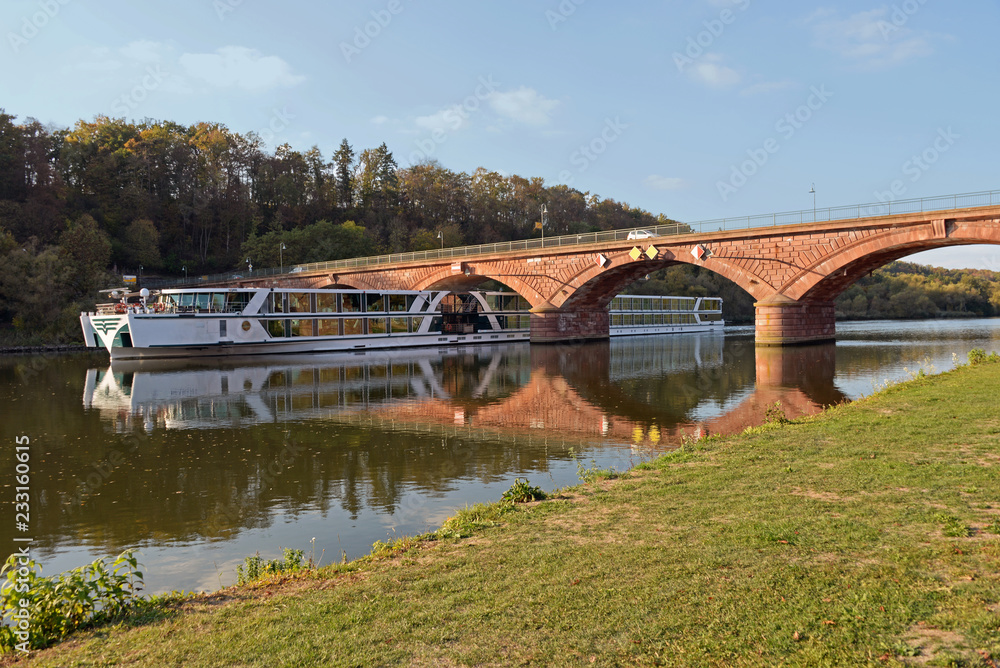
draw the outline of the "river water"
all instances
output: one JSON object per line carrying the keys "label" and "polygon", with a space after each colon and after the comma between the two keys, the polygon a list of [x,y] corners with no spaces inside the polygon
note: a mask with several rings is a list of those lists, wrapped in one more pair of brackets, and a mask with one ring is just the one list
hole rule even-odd
{"label": "river water", "polygon": [[[280,548],[300,549],[325,563],[365,555],[374,541],[433,530],[459,507],[497,499],[520,476],[547,490],[578,482],[578,466],[625,469],[704,433],[730,433],[761,422],[766,408],[779,400],[788,417],[814,413],[831,404],[854,399],[916,372],[942,372],[965,360],[970,349],[1000,350],[1000,319],[905,322],[838,323],[838,343],[785,349],[755,349],[751,328],[727,328],[726,333],[619,338],[596,344],[413,349],[373,353],[173,362],[109,364],[104,353],[0,357],[3,512],[0,516],[0,549],[11,552],[30,536],[33,555],[50,575],[129,548],[139,548],[148,594],[172,590],[212,590],[235,582],[235,568],[247,555],[280,556]],[[15,441],[30,438],[30,521],[22,532],[15,527]]]}

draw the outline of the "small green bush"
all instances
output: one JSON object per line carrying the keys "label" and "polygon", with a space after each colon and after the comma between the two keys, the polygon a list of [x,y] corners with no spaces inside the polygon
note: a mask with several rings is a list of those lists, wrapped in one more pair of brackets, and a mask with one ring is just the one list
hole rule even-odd
{"label": "small green bush", "polygon": [[986,362],[988,358],[984,349],[978,348],[971,349],[968,354],[968,363],[973,366]]}
{"label": "small green bush", "polygon": [[585,483],[592,483],[599,480],[610,480],[620,477],[620,472],[610,468],[600,468],[593,459],[590,467],[585,466],[582,462],[578,462],[577,468],[578,470],[578,478]]}
{"label": "small green bush", "polygon": [[[137,609],[143,601],[136,593],[142,589],[143,579],[134,550],[126,550],[115,558],[98,559],[88,565],[49,577],[41,576],[42,566],[32,559],[11,555],[0,570],[0,579],[5,580],[0,588],[3,625],[0,629],[0,649],[11,651],[26,644],[29,649],[45,648],[81,627],[120,619]],[[27,611],[26,629],[27,639],[16,634],[18,617],[22,609]],[[157,603],[156,599],[147,599],[146,603]]]}
{"label": "small green bush", "polygon": [[297,572],[307,568],[304,559],[304,551],[285,548],[283,552],[283,559],[265,560],[260,557],[259,553],[245,558],[244,564],[237,566],[237,583],[241,585],[257,581],[274,575]]}
{"label": "small green bush", "polygon": [[514,503],[529,502],[537,499],[541,500],[546,498],[546,493],[540,488],[535,486],[531,486],[526,479],[516,478],[514,484],[502,495],[501,500],[507,502]]}
{"label": "small green bush", "polygon": [[765,424],[771,424],[782,425],[790,423],[790,421],[787,417],[780,401],[777,401],[765,409]]}

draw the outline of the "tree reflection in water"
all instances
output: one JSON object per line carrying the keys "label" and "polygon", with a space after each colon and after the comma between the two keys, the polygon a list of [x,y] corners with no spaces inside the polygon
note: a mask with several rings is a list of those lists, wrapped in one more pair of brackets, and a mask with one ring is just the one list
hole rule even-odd
{"label": "tree reflection in water", "polygon": [[[32,385],[19,384],[9,366],[0,368],[0,385],[30,410],[19,428],[45,447],[33,462],[33,528],[39,555],[52,557],[73,549],[108,555],[136,545],[167,551],[231,543],[239,556],[278,546],[244,543],[295,526],[298,545],[315,535],[325,536],[332,552],[334,536],[356,557],[391,526],[407,533],[431,529],[462,502],[493,499],[519,474],[548,478],[547,488],[575,482],[575,457],[635,461],[677,445],[686,434],[730,432],[761,421],[766,406],[780,400],[791,417],[843,399],[833,386],[835,347],[754,350],[752,340],[706,334],[619,339],[592,344],[404,350],[378,353],[165,362],[133,362],[86,369],[65,357],[37,373]],[[155,563],[147,563],[153,589],[192,586],[190,580],[157,581]],[[204,570],[197,582],[215,573],[210,561],[184,567]]]}

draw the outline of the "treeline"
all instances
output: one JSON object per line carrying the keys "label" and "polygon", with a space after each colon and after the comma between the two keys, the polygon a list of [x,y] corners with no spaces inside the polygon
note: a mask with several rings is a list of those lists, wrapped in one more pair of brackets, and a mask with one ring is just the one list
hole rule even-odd
{"label": "treeline", "polygon": [[114,279],[92,275],[96,266],[115,274],[189,275],[243,269],[248,257],[258,267],[386,253],[512,240],[541,234],[534,229],[543,203],[548,209],[546,234],[552,235],[670,223],[665,217],[562,185],[546,187],[541,178],[503,175],[481,168],[470,174],[448,170],[435,162],[400,168],[385,144],[358,151],[345,139],[326,157],[318,146],[301,153],[284,144],[269,152],[256,133],[239,134],[219,124],[199,123],[188,126],[166,121],[101,118],[79,122],[71,129],[48,128],[30,118],[21,124],[0,108],[0,327],[12,323],[23,330],[73,333],[67,316],[95,297],[92,289]]}
{"label": "treeline", "polygon": [[972,269],[946,269],[899,261],[884,266],[858,281],[842,293],[835,301],[836,314],[839,319],[871,319],[969,317],[988,317],[1000,315],[1000,273],[988,270]]}
{"label": "treeline", "polygon": [[[918,319],[956,317],[987,317],[1000,316],[1000,272],[976,269],[945,269],[901,261],[896,261],[876,270],[851,286],[835,300],[836,317],[841,320],[876,319]],[[708,270],[691,265],[678,265],[650,275],[649,280],[633,284],[628,291],[637,294],[664,294],[692,296],[721,296],[724,300],[724,318],[730,324],[752,324],[754,319],[754,299],[746,292],[727,279]]]}
{"label": "treeline", "polygon": [[[0,108],[0,332],[19,332],[12,342],[78,340],[77,312],[94,304],[99,288],[118,285],[122,273],[177,276],[244,269],[247,258],[258,268],[360,256],[521,239],[540,234],[534,228],[542,205],[547,206],[547,236],[673,223],[668,218],[562,185],[546,187],[542,179],[501,174],[481,168],[470,174],[448,170],[435,162],[400,168],[385,144],[357,152],[345,138],[327,159],[318,146],[301,153],[284,144],[269,152],[257,134],[232,132],[221,124],[199,123],[188,126],[166,121],[99,118],[67,129],[47,128],[31,118],[20,124]],[[995,272],[938,269],[897,261],[860,280],[836,300],[838,318],[915,318],[1000,315],[1000,280]],[[631,287],[634,292],[723,297],[728,322],[753,322],[753,299],[734,284],[706,270],[684,264],[661,272]]]}

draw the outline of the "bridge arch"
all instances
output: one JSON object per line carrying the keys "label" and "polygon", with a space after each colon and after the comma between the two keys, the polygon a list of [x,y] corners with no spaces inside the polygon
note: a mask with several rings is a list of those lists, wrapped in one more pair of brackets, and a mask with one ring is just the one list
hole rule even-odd
{"label": "bridge arch", "polygon": [[317,289],[322,289],[326,288],[333,289],[349,289],[373,291],[381,289],[372,283],[357,276],[353,276],[347,281],[336,280],[328,276],[325,276],[315,279],[310,287]]}
{"label": "bridge arch", "polygon": [[[1000,191],[833,209],[825,214],[841,213],[846,217],[818,222],[815,210],[737,220],[740,229],[725,229],[693,231],[637,240],[630,233],[605,232],[495,245],[450,249],[447,253],[405,254],[397,259],[387,256],[343,265],[307,267],[299,273],[254,282],[267,285],[302,285],[302,280],[320,276],[316,287],[346,286],[369,290],[468,289],[487,279],[496,279],[532,303],[532,341],[551,341],[608,337],[607,302],[624,287],[649,272],[680,263],[703,267],[735,283],[755,298],[757,344],[783,345],[836,338],[833,299],[858,279],[875,268],[915,252],[948,246],[1000,243]],[[937,206],[946,202],[955,208],[924,210],[925,205]],[[975,204],[959,208],[959,201]]]}
{"label": "bridge arch", "polygon": [[1000,245],[1000,228],[986,224],[955,227],[942,220],[937,231],[941,236],[915,239],[912,231],[903,229],[890,230],[859,243],[842,248],[805,270],[792,288],[784,293],[793,299],[832,300],[866,274],[888,263],[918,252],[947,247],[981,244]]}

